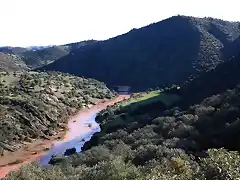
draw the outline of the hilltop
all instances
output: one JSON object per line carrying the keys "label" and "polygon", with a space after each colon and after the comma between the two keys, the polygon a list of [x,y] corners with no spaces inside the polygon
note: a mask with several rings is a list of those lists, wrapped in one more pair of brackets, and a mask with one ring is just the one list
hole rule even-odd
{"label": "hilltop", "polygon": [[230,46],[240,35],[239,22],[231,22],[210,18],[198,18],[182,16],[175,16],[170,18],[147,26],[139,29],[134,29],[127,33],[110,39],[85,46],[74,51],[74,53],[63,57],[56,61],[40,69],[41,70],[55,70],[81,76],[94,78],[102,81],[109,85],[126,85],[131,86],[134,91],[142,90],[150,88],[168,86],[172,84],[180,84],[186,81],[189,76],[208,71],[215,68],[218,64],[227,60],[227,54],[229,50],[225,52],[223,49]]}
{"label": "hilltop", "polygon": [[7,151],[14,151],[24,145],[24,142],[31,142],[37,139],[45,139],[55,135],[60,129],[64,129],[67,118],[80,109],[95,103],[96,100],[114,97],[115,94],[113,93],[102,83],[93,79],[87,79],[66,74],[54,72],[17,72],[13,73],[5,72],[1,72],[0,75],[0,149]]}

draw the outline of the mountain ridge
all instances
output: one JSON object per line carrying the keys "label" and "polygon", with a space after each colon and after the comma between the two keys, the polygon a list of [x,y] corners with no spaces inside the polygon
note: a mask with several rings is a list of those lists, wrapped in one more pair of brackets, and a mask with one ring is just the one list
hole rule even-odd
{"label": "mountain ridge", "polygon": [[32,70],[48,64],[58,59],[71,53],[72,51],[88,44],[96,42],[95,40],[86,40],[86,41],[64,44],[65,45],[39,46],[32,46],[32,48],[12,47],[8,46],[2,47],[0,47],[0,52],[1,54],[0,59],[1,69],[7,71],[15,71]]}
{"label": "mountain ridge", "polygon": [[74,55],[67,55],[48,65],[39,69],[42,70],[53,70],[71,73],[71,74],[94,78],[105,82],[109,85],[115,84],[132,86],[134,90],[143,90],[150,87],[165,86],[182,83],[191,75],[196,73],[213,69],[220,63],[226,60],[222,51],[225,46],[228,46],[240,36],[239,22],[229,22],[217,19],[209,18],[198,18],[182,16],[175,16],[165,20],[151,24],[142,28],[136,29],[122,35],[115,37],[80,48],[74,52]]}

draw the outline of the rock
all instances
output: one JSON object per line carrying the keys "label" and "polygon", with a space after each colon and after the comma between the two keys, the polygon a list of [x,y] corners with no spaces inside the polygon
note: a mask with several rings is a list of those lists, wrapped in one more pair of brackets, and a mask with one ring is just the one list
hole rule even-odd
{"label": "rock", "polygon": [[65,156],[69,156],[75,153],[76,153],[76,148],[75,147],[73,148],[67,149],[64,154]]}

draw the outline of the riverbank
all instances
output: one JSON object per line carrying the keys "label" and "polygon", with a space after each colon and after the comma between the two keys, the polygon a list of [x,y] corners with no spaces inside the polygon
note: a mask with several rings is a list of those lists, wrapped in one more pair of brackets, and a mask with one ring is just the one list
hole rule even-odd
{"label": "riverbank", "polygon": [[[90,132],[96,127],[94,126],[89,125],[89,122],[85,122],[83,117],[87,116],[89,114],[96,113],[100,111],[110,105],[112,105],[117,102],[121,101],[127,98],[129,98],[129,95],[121,95],[111,100],[104,102],[100,102],[95,105],[89,108],[86,108],[81,110],[75,115],[70,118],[68,122],[68,128],[66,132],[63,131],[58,133],[58,134],[49,140],[40,140],[33,143],[32,144],[28,144],[23,148],[15,152],[13,152],[9,153],[2,157],[0,157],[0,178],[5,177],[8,173],[9,171],[18,169],[21,166],[26,164],[40,159],[40,157],[47,153],[47,151],[53,147],[54,145],[58,145],[61,143],[69,141],[77,137]],[[57,141],[57,139],[61,139],[62,136],[64,138],[60,141]]]}

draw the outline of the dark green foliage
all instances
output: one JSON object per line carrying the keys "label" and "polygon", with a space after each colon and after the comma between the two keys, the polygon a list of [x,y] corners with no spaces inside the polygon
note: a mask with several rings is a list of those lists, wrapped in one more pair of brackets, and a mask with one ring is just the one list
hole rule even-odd
{"label": "dark green foliage", "polygon": [[[240,87],[235,88],[235,89],[207,98],[199,104],[196,104],[183,111],[176,107],[166,111],[154,109],[157,113],[143,111],[141,114],[135,114],[130,109],[123,108],[118,104],[104,110],[99,114],[97,119],[101,124],[102,131],[95,134],[91,140],[85,146],[84,151],[63,159],[54,167],[60,169],[64,177],[83,179],[104,179],[108,180],[123,179],[149,180],[156,179],[173,180],[175,179],[184,180],[188,179],[209,180],[215,179],[220,180],[236,180],[240,177],[239,166],[240,157],[239,153],[230,150],[240,150],[239,140],[240,94]],[[107,131],[111,123],[124,124],[113,131]],[[78,173],[67,173],[65,168]],[[51,169],[49,175],[57,170]],[[18,171],[12,178],[18,177]],[[215,149],[223,146],[226,149]],[[32,170],[33,175],[37,174]],[[41,173],[45,169],[40,169]]]}
{"label": "dark green foliage", "polygon": [[93,78],[103,81],[109,85],[129,85],[133,91],[146,90],[150,88],[170,86],[172,84],[180,84],[187,80],[190,74],[195,75],[196,73],[213,69],[220,63],[228,59],[228,57],[224,58],[223,48],[230,46],[231,43],[238,38],[240,34],[239,23],[223,21],[218,19],[206,18],[197,18],[181,16],[176,16],[157,23],[138,29],[133,30],[125,34],[112,38],[108,40],[99,42],[80,48],[70,55],[64,57],[41,69],[46,70],[55,70]]}
{"label": "dark green foliage", "polygon": [[[192,79],[187,82],[182,86],[180,91],[183,96],[183,100],[182,104],[186,106],[186,107],[190,105],[191,104],[198,103],[204,99],[205,98],[210,96],[214,94],[220,93],[228,89],[231,89],[236,87],[240,82],[240,48],[239,50],[239,54],[234,57],[230,60],[219,65],[213,70],[206,73],[200,73],[198,77]],[[217,96],[213,101],[218,101],[218,100]],[[214,103],[219,103],[217,102],[211,102]]]}

